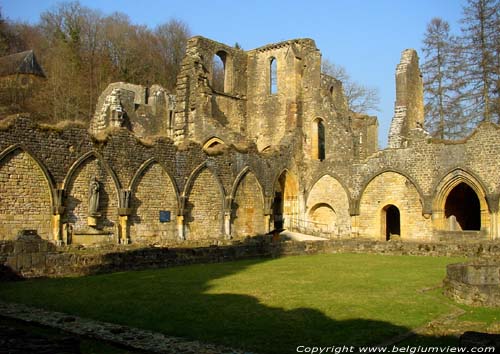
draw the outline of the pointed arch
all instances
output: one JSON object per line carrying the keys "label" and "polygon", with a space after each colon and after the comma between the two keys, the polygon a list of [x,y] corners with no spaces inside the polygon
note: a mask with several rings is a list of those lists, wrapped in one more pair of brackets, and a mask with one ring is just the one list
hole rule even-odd
{"label": "pointed arch", "polygon": [[206,152],[207,149],[215,147],[217,145],[225,145],[224,141],[221,139],[215,136],[211,137],[212,138],[207,139],[203,145],[203,150],[205,150]]}
{"label": "pointed arch", "polygon": [[[66,196],[66,202],[63,222],[71,225],[75,234],[85,234],[91,232],[105,232],[111,234],[115,233],[115,226],[117,223],[117,211],[122,202],[121,187],[118,178],[114,172],[100,155],[94,151],[90,151],[76,160],[70,168],[64,180],[63,185]],[[89,181],[94,177],[98,177],[98,181],[100,186],[99,201],[99,207],[97,221],[97,225],[90,225],[88,222],[90,216],[88,206]],[[72,242],[79,243],[75,236]]]}
{"label": "pointed arch", "polygon": [[351,208],[352,200],[351,192],[350,191],[340,177],[334,173],[330,172],[326,173],[322,170],[321,169],[320,173],[315,176],[312,180],[312,182],[308,189],[306,190],[305,195],[306,200],[308,199],[311,191],[318,181],[324,177],[328,176],[334,179],[342,188],[346,195],[348,199],[350,208]]}
{"label": "pointed arch", "polygon": [[116,192],[120,199],[120,194],[119,192],[121,188],[121,184],[116,174],[113,169],[109,166],[103,157],[98,153],[94,151],[89,151],[83,155],[78,158],[71,166],[63,181],[62,188],[66,190],[68,184],[74,177],[75,172],[79,169],[80,166],[86,162],[91,159],[96,159],[109,175],[113,180]]}
{"label": "pointed arch", "polygon": [[318,229],[330,232],[332,236],[349,236],[351,232],[350,201],[348,192],[339,180],[329,174],[324,174],[315,181],[306,195],[306,207],[309,226],[314,230]]}
{"label": "pointed arch", "polygon": [[359,204],[360,200],[369,184],[376,178],[385,173],[395,173],[402,176],[411,183],[418,193],[420,200],[423,206],[424,200],[424,194],[421,188],[417,182],[406,172],[399,169],[391,168],[387,168],[379,171],[374,174],[370,175],[362,184],[362,188],[360,190],[358,201],[358,205],[356,205],[356,208],[359,209]]}
{"label": "pointed arch", "polygon": [[[447,172],[439,181],[434,188],[433,203],[432,203],[434,227],[437,230],[450,230],[450,221],[447,219],[451,216],[447,214],[447,202],[450,202],[449,198],[462,185],[471,189],[477,197],[479,205],[477,206],[480,220],[480,229],[488,231],[490,228],[490,207],[486,195],[486,189],[483,182],[474,174],[462,168],[456,168]],[[460,208],[465,209],[472,208],[472,205],[464,205]],[[475,210],[466,211],[472,213]]]}
{"label": "pointed arch", "polygon": [[0,162],[10,154],[16,152],[14,151],[19,150],[24,153],[25,153],[33,160],[35,164],[41,171],[47,183],[50,190],[51,205],[55,207],[55,201],[57,200],[57,196],[55,194],[56,184],[52,176],[47,168],[42,161],[38,159],[35,155],[30,152],[30,150],[20,144],[15,144],[10,146],[1,152],[0,153]]}
{"label": "pointed arch", "polygon": [[359,199],[359,232],[361,236],[382,240],[386,240],[386,235],[384,229],[387,220],[383,218],[387,215],[387,206],[392,205],[398,209],[400,217],[400,235],[402,239],[429,240],[432,238],[432,224],[431,220],[423,215],[423,200],[422,195],[412,180],[405,175],[392,170],[386,170],[376,174],[369,179],[367,184],[363,186],[362,193]]}
{"label": "pointed arch", "polygon": [[220,189],[222,196],[225,197],[226,192],[222,183],[215,172],[209,167],[208,162],[209,161],[204,161],[193,170],[188,177],[188,178],[184,186],[183,192],[182,193],[182,197],[187,197],[189,194],[192,187],[193,183],[199,174],[205,169],[209,170],[213,175]]}
{"label": "pointed arch", "polygon": [[173,186],[177,203],[178,209],[180,206],[180,201],[179,203],[180,195],[179,190],[175,180],[168,171],[157,159],[153,157],[143,162],[132,178],[129,184],[127,189],[133,193],[136,186],[140,179],[142,174],[153,164],[158,164],[163,170],[168,177]]}
{"label": "pointed arch", "polygon": [[223,237],[224,208],[225,194],[222,184],[217,176],[208,166],[206,161],[196,168],[191,174],[184,189],[184,217],[186,228],[186,239],[196,240],[199,239],[215,239]]}
{"label": "pointed arch", "polygon": [[249,166],[245,166],[236,177],[232,185],[231,191],[230,193],[230,197],[234,199],[236,192],[238,186],[241,180],[245,177],[247,173],[252,173],[256,179],[260,192],[260,196],[262,200],[263,204],[264,202],[264,189],[261,184],[255,173]]}
{"label": "pointed arch", "polygon": [[299,215],[299,187],[298,180],[295,174],[288,169],[284,169],[280,174],[276,176],[273,186],[273,207],[274,227],[278,229],[283,228],[291,229],[292,230],[297,229],[297,223]]}
{"label": "pointed arch", "polygon": [[311,158],[317,160],[321,161],[325,160],[326,156],[326,138],[325,123],[324,119],[318,117],[312,122],[311,129]]}
{"label": "pointed arch", "polygon": [[[178,192],[173,179],[164,167],[155,158],[151,158],[143,163],[133,177],[129,185],[129,190],[131,191],[130,202],[131,215],[129,216],[130,238],[133,243],[143,243],[147,244],[156,243],[164,244],[177,240],[177,228],[176,217],[179,211],[179,203]],[[163,216],[169,214],[170,218],[160,217],[160,212]]]}
{"label": "pointed arch", "polygon": [[269,58],[269,91],[268,91],[270,95],[274,95],[278,93],[278,68],[277,59],[273,56]]}
{"label": "pointed arch", "polygon": [[231,212],[232,233],[235,237],[252,236],[266,232],[264,217],[264,202],[263,189],[254,172],[247,166],[238,174],[234,182],[231,193],[231,201],[232,199]]}
{"label": "pointed arch", "polygon": [[21,145],[16,144],[0,152],[0,239],[14,239],[19,231],[23,229],[34,229],[43,239],[52,239],[52,213],[55,208],[54,203],[56,199],[53,181],[48,171],[43,164]]}

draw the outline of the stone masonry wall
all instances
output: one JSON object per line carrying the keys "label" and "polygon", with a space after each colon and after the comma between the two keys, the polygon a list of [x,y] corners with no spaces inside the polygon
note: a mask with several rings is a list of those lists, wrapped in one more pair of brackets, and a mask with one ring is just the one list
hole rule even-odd
{"label": "stone masonry wall", "polygon": [[400,235],[403,240],[414,238],[422,239],[430,239],[432,236],[432,229],[431,220],[425,218],[422,214],[422,206],[419,195],[415,187],[408,179],[401,175],[393,172],[385,172],[375,177],[366,187],[363,193],[360,203],[359,226],[359,234],[376,239],[380,239],[384,240],[386,236],[384,228],[386,224],[385,215],[385,210],[388,206],[393,205],[398,208],[400,215]]}
{"label": "stone masonry wall", "polygon": [[[93,157],[82,163],[74,173],[74,178],[68,183],[65,214],[62,222],[72,224],[72,232],[75,236],[74,241],[77,240],[76,234],[82,234],[105,233],[111,235],[115,233],[115,226],[117,222],[118,198],[116,185],[103,166]],[[99,210],[100,216],[97,217],[97,225],[91,228],[88,223],[89,211],[88,205],[89,195],[89,187],[90,181],[96,176],[100,186],[99,197]]]}
{"label": "stone masonry wall", "polygon": [[[326,175],[321,178],[317,181],[309,192],[306,205],[308,217],[314,219],[313,221],[324,224],[324,223],[328,224],[328,228],[331,232],[331,236],[345,236],[351,234],[349,208],[349,201],[346,192],[340,183],[333,177]],[[314,218],[314,213],[317,212],[317,207],[322,205],[330,207],[334,213],[334,220],[330,220],[330,221]],[[311,227],[316,227],[321,229],[325,228],[325,225],[311,225]]]}
{"label": "stone masonry wall", "polygon": [[264,207],[262,191],[255,176],[252,172],[248,172],[238,184],[232,207],[233,213],[233,222],[232,226],[235,236],[239,237],[248,236],[254,236],[260,234],[264,234],[266,229],[264,223]]}
{"label": "stone masonry wall", "polygon": [[[178,205],[176,192],[169,176],[157,162],[149,166],[142,174],[136,183],[136,187],[132,195],[131,206],[132,212],[130,218],[130,236],[132,243],[139,243],[150,244],[157,243],[164,244],[178,240],[176,224],[176,218],[178,214]],[[159,215],[159,211],[170,211],[170,221],[166,222],[160,222]]]}
{"label": "stone masonry wall", "polygon": [[43,172],[33,159],[26,153],[18,149],[10,153],[0,161],[0,239],[13,239],[16,235],[18,230],[23,228],[36,230],[43,238],[48,239],[50,234],[52,205],[50,195],[51,191]]}
{"label": "stone masonry wall", "polygon": [[202,238],[203,235],[208,238],[221,238],[222,233],[223,213],[223,207],[224,199],[221,190],[221,186],[209,169],[204,168],[196,178],[189,193],[189,197],[186,203],[186,211],[187,239],[195,239]]}

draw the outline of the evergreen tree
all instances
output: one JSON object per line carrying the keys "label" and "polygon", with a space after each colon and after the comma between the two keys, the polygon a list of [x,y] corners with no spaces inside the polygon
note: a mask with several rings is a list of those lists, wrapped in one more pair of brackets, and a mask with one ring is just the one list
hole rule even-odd
{"label": "evergreen tree", "polygon": [[500,33],[499,20],[500,2],[496,0],[469,0],[464,8],[464,16],[461,21],[462,25],[462,49],[461,53],[464,64],[463,79],[467,86],[467,94],[464,107],[470,116],[469,122],[493,121],[499,122],[500,117],[499,112],[495,110],[495,104],[498,99],[499,61],[498,57],[499,51]]}
{"label": "evergreen tree", "polygon": [[459,138],[466,134],[463,130],[463,122],[464,118],[461,113],[461,81],[456,80],[456,74],[458,70],[457,62],[455,60],[458,49],[455,42],[455,38],[450,34],[450,27],[447,21],[440,18],[434,18],[429,22],[423,41],[424,45],[422,49],[425,61],[422,66],[424,81],[424,89],[426,101],[425,110],[425,124],[428,131],[434,136],[443,139],[448,139]]}

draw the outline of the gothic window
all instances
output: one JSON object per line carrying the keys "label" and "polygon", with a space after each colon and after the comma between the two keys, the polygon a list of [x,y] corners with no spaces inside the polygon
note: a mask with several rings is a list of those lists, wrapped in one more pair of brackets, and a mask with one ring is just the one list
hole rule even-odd
{"label": "gothic window", "polygon": [[272,57],[270,60],[270,71],[269,69],[270,75],[270,93],[271,95],[276,94],[278,90],[277,81],[277,62],[276,58]]}

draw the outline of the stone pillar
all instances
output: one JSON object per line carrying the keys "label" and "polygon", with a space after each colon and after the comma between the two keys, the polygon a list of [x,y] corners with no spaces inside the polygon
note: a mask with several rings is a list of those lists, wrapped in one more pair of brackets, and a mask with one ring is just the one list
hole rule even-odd
{"label": "stone pillar", "polygon": [[54,243],[59,246],[62,245],[63,242],[61,238],[61,215],[59,214],[53,214],[52,217],[52,231]]}
{"label": "stone pillar", "polygon": [[358,237],[359,235],[359,215],[351,215],[351,236],[354,237]]}
{"label": "stone pillar", "polygon": [[55,203],[53,210],[51,221],[52,227],[52,232],[54,243],[59,246],[63,244],[61,228],[61,216],[64,212],[63,199],[64,201],[64,190],[59,187],[57,189],[53,190],[53,194]]}
{"label": "stone pillar", "polygon": [[178,236],[180,240],[185,240],[184,220],[184,216],[182,215],[178,215],[177,218],[177,228]]}
{"label": "stone pillar", "polygon": [[232,238],[231,231],[231,211],[227,211],[227,209],[224,213],[224,229],[225,237],[226,239],[230,239]]}
{"label": "stone pillar", "polygon": [[264,220],[265,232],[266,234],[270,232],[271,230],[271,215],[269,214],[265,214],[264,216]]}
{"label": "stone pillar", "polygon": [[499,235],[498,224],[498,212],[494,212],[490,214],[490,239],[491,239],[495,240],[499,238],[498,235]]}
{"label": "stone pillar", "polygon": [[119,218],[119,241],[118,239],[119,244],[129,244],[130,242],[129,236],[128,233],[128,215],[120,215]]}

